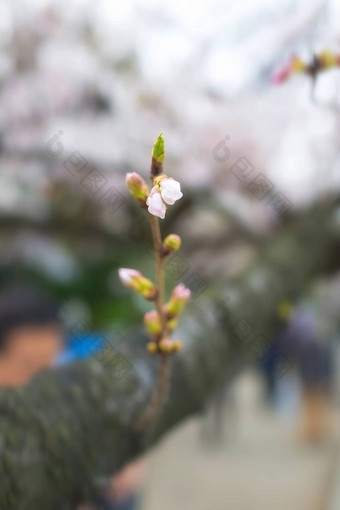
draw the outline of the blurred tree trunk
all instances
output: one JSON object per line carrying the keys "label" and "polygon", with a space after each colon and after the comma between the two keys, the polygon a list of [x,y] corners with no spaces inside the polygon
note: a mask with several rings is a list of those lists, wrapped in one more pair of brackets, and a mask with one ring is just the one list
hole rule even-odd
{"label": "blurred tree trunk", "polygon": [[156,378],[157,367],[155,359],[145,354],[143,335],[136,335],[120,349],[121,356],[128,359],[132,368],[122,378],[120,372],[123,358],[115,358],[109,363],[93,359],[41,375],[24,388],[2,390],[0,397],[0,509],[73,509],[78,501],[89,500],[114,472],[147,449],[175,425],[189,416],[202,410],[209,396],[246,363],[259,357],[280,326],[277,310],[278,303],[283,299],[295,300],[316,276],[332,271],[339,266],[340,226],[340,204],[333,202],[317,206],[300,215],[299,220],[286,224],[262,251],[251,267],[234,281],[208,289],[189,307],[180,336],[184,342],[184,350],[173,360],[171,392],[153,432],[135,432],[134,425],[148,404]]}

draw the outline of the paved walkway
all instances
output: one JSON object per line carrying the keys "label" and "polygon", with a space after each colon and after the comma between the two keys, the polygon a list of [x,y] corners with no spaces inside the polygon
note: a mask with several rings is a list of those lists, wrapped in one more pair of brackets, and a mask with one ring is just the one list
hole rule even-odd
{"label": "paved walkway", "polygon": [[149,478],[146,489],[142,510],[330,510],[330,503],[326,501],[329,494],[334,470],[334,445],[331,440],[325,445],[315,448],[303,446],[296,438],[296,427],[292,418],[278,416],[261,405],[260,387],[258,379],[252,374],[243,375],[237,385],[237,407],[231,412],[232,419],[226,418],[224,428],[225,439],[219,445],[209,446],[202,442],[202,420],[196,419],[191,420],[169,435],[149,456]]}

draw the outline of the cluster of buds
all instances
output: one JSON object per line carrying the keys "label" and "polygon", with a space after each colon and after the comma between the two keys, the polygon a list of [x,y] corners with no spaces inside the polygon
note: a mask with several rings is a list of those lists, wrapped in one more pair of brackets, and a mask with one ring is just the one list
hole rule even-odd
{"label": "cluster of buds", "polygon": [[172,354],[178,351],[182,348],[182,342],[179,340],[172,340],[168,338],[164,338],[157,343],[157,342],[152,341],[147,344],[147,350],[148,350],[150,354],[155,354],[159,353],[166,354]]}
{"label": "cluster of buds", "polygon": [[[145,326],[150,336],[150,341],[147,345],[147,350],[153,354],[171,354],[181,349],[181,340],[171,340],[170,336],[177,326],[179,317],[190,297],[190,290],[181,284],[173,289],[169,302],[165,304],[162,301],[160,289],[161,281],[155,286],[152,281],[144,277],[138,270],[122,268],[118,270],[120,279],[125,286],[132,289],[148,300],[156,302],[157,310],[152,310],[146,313],[144,319]],[[158,221],[157,217],[163,219],[165,216],[167,205],[172,205],[183,196],[181,190],[180,183],[163,173],[163,163],[165,154],[163,132],[157,139],[152,150],[151,171],[150,175],[152,183],[151,191],[142,177],[136,172],[128,173],[126,177],[126,184],[132,195],[141,207],[148,210],[152,222]],[[155,246],[158,264],[162,264],[163,259],[181,248],[181,238],[176,234],[169,234],[163,241],[159,239]]]}
{"label": "cluster of buds", "polygon": [[303,73],[315,79],[318,74],[329,69],[340,66],[340,56],[328,50],[324,50],[319,54],[315,54],[311,62],[305,62],[299,57],[293,56],[286,65],[273,75],[271,79],[271,83],[276,84],[280,84],[286,81],[294,74]]}
{"label": "cluster of buds", "polygon": [[169,302],[163,306],[163,311],[165,323],[165,328],[163,329],[161,318],[156,310],[153,310],[145,314],[144,320],[146,328],[152,338],[152,341],[148,343],[147,347],[150,353],[170,353],[178,351],[181,347],[181,342],[178,340],[172,340],[168,337],[176,328],[178,324],[178,319],[191,295],[191,291],[182,284],[180,284],[173,289]]}

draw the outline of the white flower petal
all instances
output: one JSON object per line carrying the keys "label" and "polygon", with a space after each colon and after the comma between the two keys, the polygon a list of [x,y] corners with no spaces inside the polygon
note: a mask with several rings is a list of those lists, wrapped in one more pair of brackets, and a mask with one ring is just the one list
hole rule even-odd
{"label": "white flower petal", "polygon": [[147,200],[148,210],[151,214],[158,217],[162,219],[164,219],[166,211],[166,207],[163,201],[159,192],[155,192],[151,194],[150,195]]}
{"label": "white flower petal", "polygon": [[162,197],[165,202],[170,205],[172,205],[173,204],[183,196],[182,191],[181,193],[180,183],[174,180],[175,179],[168,178],[170,179],[165,179],[160,182],[161,192]]}

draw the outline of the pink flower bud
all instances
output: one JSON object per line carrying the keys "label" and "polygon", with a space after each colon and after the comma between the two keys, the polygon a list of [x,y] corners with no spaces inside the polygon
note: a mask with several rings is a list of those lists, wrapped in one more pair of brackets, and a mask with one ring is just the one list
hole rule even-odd
{"label": "pink flower bud", "polygon": [[271,81],[272,84],[281,84],[288,80],[293,73],[305,72],[307,68],[306,64],[298,57],[294,55],[289,62],[272,76]]}
{"label": "pink flower bud", "polygon": [[191,295],[191,291],[183,284],[180,284],[174,288],[172,293],[172,297],[176,298],[176,299],[188,301],[190,299]]}
{"label": "pink flower bud", "polygon": [[173,252],[179,250],[181,246],[181,237],[176,234],[170,234],[164,239],[163,246],[163,253],[164,255],[168,255]]}
{"label": "pink flower bud", "polygon": [[131,193],[138,201],[142,201],[145,203],[149,193],[149,190],[147,185],[141,176],[135,172],[127,173],[126,178],[126,184],[129,189]]}
{"label": "pink flower bud", "polygon": [[175,349],[174,346],[174,342],[171,340],[167,338],[163,339],[159,342],[159,348],[162,353],[167,354],[173,353]]}
{"label": "pink flower bud", "polygon": [[118,271],[120,279],[125,286],[134,290],[143,296],[145,299],[153,301],[156,297],[157,291],[154,285],[150,280],[146,278],[138,271],[133,269],[122,268]]}
{"label": "pink flower bud", "polygon": [[274,85],[278,85],[283,83],[288,80],[288,79],[292,73],[291,65],[287,65],[275,73],[274,74],[271,78],[270,82]]}
{"label": "pink flower bud", "polygon": [[190,299],[191,293],[190,289],[186,288],[184,284],[180,284],[174,288],[169,302],[166,306],[166,311],[169,317],[175,316],[182,312],[188,300]]}
{"label": "pink flower bud", "polygon": [[156,310],[151,310],[145,314],[144,319],[145,324],[147,331],[153,335],[158,335],[161,333],[162,329],[162,325],[158,314]]}
{"label": "pink flower bud", "polygon": [[175,352],[180,350],[182,347],[182,342],[179,340],[170,340],[169,338],[165,338],[160,341],[158,345],[159,347],[160,352],[164,353],[165,354],[171,354]]}

